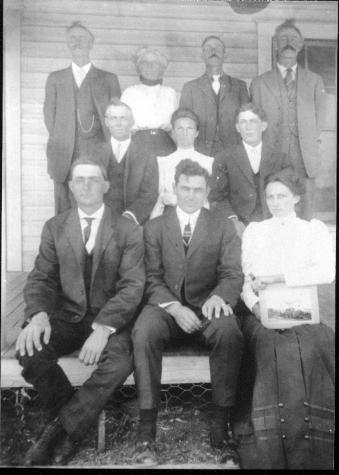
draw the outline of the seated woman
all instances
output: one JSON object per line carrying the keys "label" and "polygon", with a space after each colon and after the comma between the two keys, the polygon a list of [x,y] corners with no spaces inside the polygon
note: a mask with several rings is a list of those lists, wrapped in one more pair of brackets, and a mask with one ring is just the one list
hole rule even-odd
{"label": "seated woman", "polygon": [[[199,132],[199,120],[197,116],[191,109],[179,108],[173,114],[171,118],[172,131],[172,135],[177,146],[176,151],[167,156],[157,158],[159,174],[159,194],[158,199],[151,214],[150,219],[161,215],[166,207],[176,205],[176,196],[173,189],[174,179],[176,167],[182,160],[188,158],[199,163],[211,176],[214,161],[213,157],[207,156],[195,151],[194,144]],[[204,206],[209,207],[208,201]]]}
{"label": "seated woman", "polygon": [[173,88],[163,85],[163,77],[168,64],[167,58],[157,50],[145,47],[141,47],[136,53],[134,59],[135,67],[140,79],[140,83],[126,88],[120,99],[131,107],[135,121],[133,128],[135,134],[141,136],[145,145],[154,157],[167,155],[175,150],[175,145],[169,134],[171,127],[170,120],[172,114],[177,107],[178,101],[176,92]]}
{"label": "seated woman", "polygon": [[257,291],[270,284],[280,282],[290,286],[299,286],[329,283],[335,278],[333,245],[327,228],[321,221],[314,219],[309,222],[296,217],[294,208],[303,192],[303,184],[288,168],[268,177],[265,189],[267,205],[273,217],[258,223],[250,223],[243,234],[242,251],[242,265],[245,278],[242,295],[245,304],[253,313],[244,317],[243,328],[247,348],[255,364],[255,378],[249,420],[235,431],[241,442],[240,454],[243,468],[257,469],[333,469],[334,405],[334,332],[324,324],[302,324],[283,330],[266,329],[261,322],[262,314]]}

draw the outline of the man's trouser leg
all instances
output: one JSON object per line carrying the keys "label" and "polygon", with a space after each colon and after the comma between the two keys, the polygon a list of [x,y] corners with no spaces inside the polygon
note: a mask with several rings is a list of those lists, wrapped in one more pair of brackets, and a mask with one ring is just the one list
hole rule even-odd
{"label": "man's trouser leg", "polygon": [[52,328],[50,340],[46,346],[42,341],[42,351],[34,350],[33,356],[22,356],[17,355],[20,364],[23,368],[22,375],[27,382],[33,385],[38,392],[45,409],[49,410],[55,416],[61,407],[68,401],[73,394],[74,390],[64,372],[58,364],[58,358],[71,353],[80,348],[92,330],[89,323],[85,321],[77,323],[72,323],[51,319],[50,323]]}
{"label": "man's trouser leg", "polygon": [[235,404],[235,400],[243,347],[243,336],[241,332],[235,316],[221,316],[219,319],[213,318],[201,334],[201,338],[209,350],[210,370],[211,375],[212,397],[214,403],[219,406],[224,407],[230,407]]}
{"label": "man's trouser leg", "polygon": [[60,411],[60,419],[61,423],[68,434],[73,440],[81,440],[86,434],[89,428],[94,424],[109,398],[118,387],[123,384],[126,379],[131,373],[133,369],[133,361],[132,346],[130,332],[126,330],[120,333],[111,335],[102,353],[99,361],[97,367],[89,378]]}
{"label": "man's trouser leg", "polygon": [[132,333],[132,337],[134,349],[134,365],[135,377],[139,398],[139,406],[141,410],[157,408],[159,403],[161,383],[162,361],[162,357],[164,349],[167,343],[173,338],[179,337],[183,333],[178,326],[173,318],[164,310],[157,306],[147,305],[143,310],[136,322]]}

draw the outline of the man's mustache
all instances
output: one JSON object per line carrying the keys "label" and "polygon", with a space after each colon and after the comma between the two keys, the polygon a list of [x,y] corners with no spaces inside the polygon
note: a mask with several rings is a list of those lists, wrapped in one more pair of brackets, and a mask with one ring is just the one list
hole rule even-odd
{"label": "man's mustache", "polygon": [[282,50],[283,52],[288,50],[292,50],[292,51],[296,52],[296,48],[295,48],[291,45],[286,45]]}
{"label": "man's mustache", "polygon": [[215,58],[220,58],[220,55],[216,54],[212,54],[211,56],[210,54],[210,58],[217,57]]}

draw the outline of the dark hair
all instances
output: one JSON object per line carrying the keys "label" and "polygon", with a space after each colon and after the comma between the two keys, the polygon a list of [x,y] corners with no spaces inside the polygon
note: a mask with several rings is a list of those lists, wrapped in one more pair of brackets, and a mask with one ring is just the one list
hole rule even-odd
{"label": "dark hair", "polygon": [[295,19],[286,19],[283,23],[277,26],[275,30],[274,37],[275,37],[283,30],[287,28],[291,28],[293,29],[299,34],[300,38],[303,38],[300,30],[296,27],[295,23]]}
{"label": "dark hair", "polygon": [[199,165],[199,163],[190,159],[182,159],[176,167],[175,175],[174,180],[176,185],[177,184],[181,175],[190,176],[201,176],[205,178],[207,187],[209,184],[210,176],[207,170],[203,167]]}
{"label": "dark hair", "polygon": [[259,106],[258,106],[253,103],[250,102],[243,104],[237,109],[236,116],[236,122],[238,122],[239,117],[240,113],[248,111],[250,111],[254,114],[258,116],[261,120],[267,122],[267,118],[265,113],[263,109]]}
{"label": "dark hair", "polygon": [[71,29],[76,28],[81,28],[87,32],[90,36],[93,42],[95,39],[95,38],[91,31],[79,21],[74,21],[70,26],[66,28],[66,34],[70,32]]}
{"label": "dark hair", "polygon": [[113,97],[108,105],[105,110],[105,114],[110,107],[124,107],[129,110],[132,117],[133,117],[133,112],[130,106],[124,102],[122,101],[117,97]]}
{"label": "dark hair", "polygon": [[198,117],[195,113],[195,112],[190,109],[186,108],[178,108],[178,109],[174,111],[171,117],[171,124],[173,129],[175,125],[175,122],[179,119],[184,118],[188,118],[194,121],[196,125],[197,130],[199,130],[200,123]]}
{"label": "dark hair", "polygon": [[76,166],[81,165],[90,165],[99,167],[101,171],[103,177],[106,182],[108,178],[107,173],[107,171],[105,165],[100,161],[92,157],[83,155],[85,156],[81,156],[72,163],[69,175],[69,180],[72,180],[73,176],[73,172]]}
{"label": "dark hair", "polygon": [[225,51],[226,47],[224,41],[219,37],[215,35],[210,35],[206,37],[203,41],[201,45],[202,49],[203,48],[206,42],[212,39],[213,39],[217,40],[221,42],[224,48]]}
{"label": "dark hair", "polygon": [[301,196],[301,195],[305,194],[305,187],[304,180],[296,175],[294,171],[289,167],[283,169],[268,176],[265,181],[265,190],[270,183],[279,182],[283,184],[295,195]]}

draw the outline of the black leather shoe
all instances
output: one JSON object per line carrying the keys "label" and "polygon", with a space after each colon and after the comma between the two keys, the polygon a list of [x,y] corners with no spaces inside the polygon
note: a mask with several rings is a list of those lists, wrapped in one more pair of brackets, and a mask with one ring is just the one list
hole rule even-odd
{"label": "black leather shoe", "polygon": [[240,469],[240,457],[237,451],[238,445],[234,440],[234,439],[230,437],[226,437],[225,439],[217,443],[211,439],[211,445],[215,450],[218,456],[218,463],[226,467],[224,468]]}
{"label": "black leather shoe", "polygon": [[65,432],[58,418],[56,418],[46,426],[41,436],[37,442],[29,449],[25,456],[23,463],[24,466],[45,465],[49,464],[51,461],[52,452],[55,445],[60,439]]}
{"label": "black leather shoe", "polygon": [[76,446],[75,444],[67,434],[59,443],[55,448],[54,451],[53,459],[52,463],[56,465],[66,465],[71,459],[74,455],[76,451]]}
{"label": "black leather shoe", "polygon": [[135,465],[146,467],[150,467],[158,465],[158,459],[157,459],[155,443],[154,441],[137,441],[135,445],[135,449],[132,457],[134,466]]}

